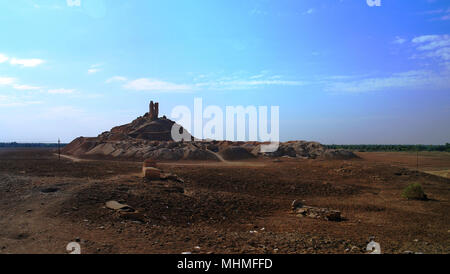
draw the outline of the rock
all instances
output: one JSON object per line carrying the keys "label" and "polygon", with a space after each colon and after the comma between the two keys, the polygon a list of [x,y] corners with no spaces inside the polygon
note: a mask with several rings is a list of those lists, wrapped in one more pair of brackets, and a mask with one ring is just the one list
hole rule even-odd
{"label": "rock", "polygon": [[325,213],[325,219],[329,221],[340,221],[341,219],[341,212],[336,210],[331,210]]}
{"label": "rock", "polygon": [[145,179],[152,180],[157,180],[161,178],[161,170],[158,169],[153,167],[144,167],[143,170],[143,176]]}
{"label": "rock", "polygon": [[131,212],[126,212],[122,211],[121,213],[120,211],[120,217],[124,218],[122,219],[130,220],[134,222],[144,223],[145,221],[145,216],[141,213],[137,211]]}
{"label": "rock", "polygon": [[341,212],[339,212],[341,211],[324,208],[313,207],[309,206],[301,205],[301,203],[297,204],[294,204],[295,200],[292,205],[292,209],[299,217],[320,218],[329,221],[342,221]]}
{"label": "rock", "polygon": [[131,207],[128,205],[119,203],[119,202],[113,200],[111,201],[106,202],[105,206],[110,209],[123,212],[135,212],[135,210]]}
{"label": "rock", "polygon": [[303,207],[303,203],[302,205],[301,201],[297,200],[294,200],[291,204],[291,209],[294,210],[298,209]]}
{"label": "rock", "polygon": [[40,190],[42,193],[53,193],[59,191],[59,188],[54,187],[50,187],[48,188],[44,188]]}
{"label": "rock", "polygon": [[160,179],[165,180],[171,180],[179,182],[184,183],[184,180],[183,180],[176,175],[171,173],[161,173],[160,175]]}

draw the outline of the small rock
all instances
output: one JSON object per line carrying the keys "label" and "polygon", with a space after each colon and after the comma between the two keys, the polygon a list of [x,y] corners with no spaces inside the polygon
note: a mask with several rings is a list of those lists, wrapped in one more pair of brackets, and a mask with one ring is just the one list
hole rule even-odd
{"label": "small rock", "polygon": [[143,167],[143,176],[145,179],[152,180],[159,180],[161,176],[161,170],[158,169],[153,167]]}
{"label": "small rock", "polygon": [[291,204],[291,206],[292,210],[296,210],[303,207],[303,206],[302,202],[298,200],[294,200]]}
{"label": "small rock", "polygon": [[133,212],[135,211],[133,208],[126,204],[122,204],[116,201],[113,200],[111,201],[106,202],[105,206],[110,209],[123,212]]}
{"label": "small rock", "polygon": [[292,204],[292,208],[299,217],[305,216],[311,218],[321,218],[330,221],[342,221],[341,212],[337,210],[331,210],[326,208],[322,208],[307,206],[301,205],[303,206],[299,207],[301,203],[299,203],[295,200]]}

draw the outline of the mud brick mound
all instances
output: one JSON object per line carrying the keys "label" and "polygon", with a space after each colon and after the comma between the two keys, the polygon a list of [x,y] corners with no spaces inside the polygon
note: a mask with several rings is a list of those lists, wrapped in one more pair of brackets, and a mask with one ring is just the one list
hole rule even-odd
{"label": "mud brick mound", "polygon": [[[78,137],[62,149],[63,154],[75,156],[80,158],[138,160],[172,161],[185,160],[214,161],[235,161],[252,159],[260,157],[281,157],[304,158],[350,159],[358,156],[349,151],[339,150],[331,150],[316,142],[294,141],[279,143],[278,150],[268,153],[261,153],[262,143],[254,141],[244,142],[205,140],[196,139],[182,127],[164,116],[159,118],[159,104],[151,101],[149,107],[149,112],[127,124],[118,126],[95,137]],[[171,132],[174,125],[178,127],[180,133],[187,133],[188,139],[182,142],[175,142],[172,138]]]}

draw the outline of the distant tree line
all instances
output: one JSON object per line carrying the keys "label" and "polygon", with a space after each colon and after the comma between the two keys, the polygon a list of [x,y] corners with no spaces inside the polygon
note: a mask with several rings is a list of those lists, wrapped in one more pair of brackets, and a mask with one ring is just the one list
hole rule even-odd
{"label": "distant tree line", "polygon": [[388,151],[443,151],[450,152],[450,143],[446,143],[445,145],[333,145],[326,145],[327,148],[334,149],[342,149],[358,151],[363,152]]}
{"label": "distant tree line", "polygon": [[[0,148],[16,148],[14,147],[21,148],[33,148],[38,147],[47,148],[51,148],[58,147],[58,143],[23,143],[11,142],[9,143],[0,143]],[[63,147],[68,144],[65,144],[61,143],[59,147]]]}

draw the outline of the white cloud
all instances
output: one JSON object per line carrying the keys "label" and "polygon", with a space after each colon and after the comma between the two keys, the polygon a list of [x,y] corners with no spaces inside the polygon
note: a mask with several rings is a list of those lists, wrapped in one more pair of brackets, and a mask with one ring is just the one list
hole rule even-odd
{"label": "white cloud", "polygon": [[102,68],[101,70],[102,64],[94,64],[93,66],[92,64],[88,70],[89,75],[90,74],[94,74],[102,70]]}
{"label": "white cloud", "polygon": [[438,48],[449,46],[450,46],[450,35],[426,35],[422,36],[416,37],[411,41],[416,44],[420,44],[418,48],[416,49],[421,50],[432,50]]}
{"label": "white cloud", "polygon": [[258,8],[255,8],[253,9],[248,13],[251,15],[266,15],[269,13]]}
{"label": "white cloud", "polygon": [[121,82],[127,81],[127,78],[125,77],[119,76],[115,76],[113,77],[112,77],[106,80],[105,83]]}
{"label": "white cloud", "polygon": [[312,14],[316,11],[312,8],[309,9],[302,14]]}
{"label": "white cloud", "polygon": [[393,42],[395,44],[404,44],[407,40],[398,36],[397,36]]}
{"label": "white cloud", "polygon": [[187,91],[192,89],[192,86],[184,84],[177,84],[163,81],[155,79],[144,78],[140,78],[140,79],[133,80],[125,84],[123,87],[127,89],[142,91]]}
{"label": "white cloud", "polygon": [[81,5],[81,0],[66,0],[67,6],[72,7],[80,7]]}
{"label": "white cloud", "polygon": [[22,85],[16,84],[12,86],[14,87],[13,88],[17,90],[36,90],[41,89],[41,87],[26,85]]}
{"label": "white cloud", "polygon": [[13,58],[10,60],[10,64],[13,65],[20,65],[24,67],[35,67],[45,62],[41,59],[19,59]]}
{"label": "white cloud", "polygon": [[261,87],[266,86],[301,86],[306,85],[306,82],[297,80],[285,80],[282,76],[278,75],[270,75],[268,71],[262,71],[258,74],[249,74],[245,72],[240,72],[234,73],[230,75],[219,77],[204,76],[200,79],[196,78],[196,81],[194,85],[198,88],[208,89],[223,90],[236,90],[249,89]]}
{"label": "white cloud", "polygon": [[72,89],[67,89],[62,88],[58,89],[52,89],[48,90],[48,93],[53,94],[70,94],[74,92],[76,90]]}
{"label": "white cloud", "polygon": [[430,20],[434,21],[436,20],[445,21],[450,20],[450,8],[446,8],[448,9],[442,9],[427,11],[423,13],[426,14],[435,16],[439,16],[440,17],[435,17]]}
{"label": "white cloud", "polygon": [[100,69],[94,68],[90,68],[92,69],[88,69],[88,73],[90,74],[94,74],[100,71]]}
{"label": "white cloud", "polygon": [[0,86],[8,86],[14,88],[12,89],[21,90],[37,90],[42,88],[40,87],[22,84],[18,84],[16,78],[8,77],[0,77]]}
{"label": "white cloud", "polygon": [[412,39],[412,43],[417,46],[417,50],[422,52],[413,57],[419,57],[423,58],[427,57],[440,59],[442,61],[446,61],[450,60],[450,35],[444,34],[446,35],[425,35],[416,37]]}
{"label": "white cloud", "polygon": [[0,77],[0,85],[11,85],[16,82],[16,79],[15,78],[7,77]]}
{"label": "white cloud", "polygon": [[163,81],[158,79],[146,78],[142,78],[128,81],[124,76],[115,76],[106,80],[105,83],[123,82],[127,81],[122,87],[129,90],[150,91],[158,91],[167,92],[171,91],[178,92],[183,92],[197,90],[236,90],[251,89],[266,86],[305,86],[307,83],[303,81],[282,79],[284,77],[277,75],[268,75],[268,71],[263,71],[258,74],[248,74],[242,71],[239,71],[226,76],[221,76],[213,73],[211,74],[201,74],[194,77],[192,82],[180,84],[171,82]]}
{"label": "white cloud", "polygon": [[240,80],[221,80],[197,83],[195,84],[197,87],[209,89],[218,89],[231,90],[248,89],[255,88],[265,86],[301,86],[306,84],[306,82],[300,81],[281,80],[271,79],[242,79]]}
{"label": "white cloud", "polygon": [[1,54],[0,55],[0,63],[3,63],[9,60],[9,57],[5,56],[7,55]]}
{"label": "white cloud", "polygon": [[39,101],[35,101],[29,100],[25,98],[14,96],[12,96],[0,95],[0,107],[22,107],[36,104],[40,104],[43,102]]}
{"label": "white cloud", "polygon": [[409,71],[400,73],[396,73],[386,77],[377,77],[365,78],[357,80],[332,82],[326,84],[325,91],[337,92],[359,93],[381,91],[388,91],[391,89],[407,89],[411,90],[424,89],[428,90],[441,89],[448,89],[450,86],[450,75],[446,72],[440,73],[424,70],[417,70],[415,71]]}

